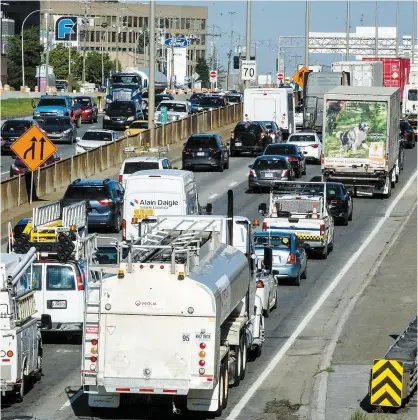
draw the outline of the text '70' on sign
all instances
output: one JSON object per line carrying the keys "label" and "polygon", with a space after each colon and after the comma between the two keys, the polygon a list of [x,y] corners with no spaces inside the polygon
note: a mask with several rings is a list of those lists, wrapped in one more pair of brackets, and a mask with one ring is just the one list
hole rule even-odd
{"label": "text '70' on sign", "polygon": [[11,145],[11,149],[24,163],[30,171],[34,171],[51,157],[56,151],[56,147],[40,129],[38,126],[34,125],[21,136]]}
{"label": "text '70' on sign", "polygon": [[256,61],[254,60],[242,60],[241,65],[241,80],[244,81],[256,81]]}

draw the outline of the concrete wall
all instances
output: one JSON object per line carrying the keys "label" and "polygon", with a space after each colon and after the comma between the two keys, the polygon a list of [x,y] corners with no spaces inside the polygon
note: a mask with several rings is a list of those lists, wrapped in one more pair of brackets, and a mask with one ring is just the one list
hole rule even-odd
{"label": "concrete wall", "polygon": [[[147,130],[138,135],[120,139],[115,142],[60,161],[50,166],[39,169],[34,173],[37,193],[39,198],[66,187],[76,179],[90,177],[112,167],[119,167],[125,158],[123,151],[126,146],[144,147],[150,140],[150,131]],[[201,133],[217,129],[241,120],[243,111],[243,103],[193,115],[185,119],[167,124],[156,129],[156,137],[157,145],[161,147],[178,143],[195,133]],[[28,202],[24,176],[20,175],[1,182],[1,213],[5,212]]]}

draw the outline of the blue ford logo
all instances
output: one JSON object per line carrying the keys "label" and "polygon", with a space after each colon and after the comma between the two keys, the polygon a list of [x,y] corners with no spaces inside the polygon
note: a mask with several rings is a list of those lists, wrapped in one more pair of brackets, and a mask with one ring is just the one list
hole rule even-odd
{"label": "blue ford logo", "polygon": [[190,45],[190,41],[184,38],[178,38],[172,39],[174,38],[170,38],[166,40],[165,39],[164,45],[168,47],[171,47],[173,42],[174,44],[174,48],[184,48]]}

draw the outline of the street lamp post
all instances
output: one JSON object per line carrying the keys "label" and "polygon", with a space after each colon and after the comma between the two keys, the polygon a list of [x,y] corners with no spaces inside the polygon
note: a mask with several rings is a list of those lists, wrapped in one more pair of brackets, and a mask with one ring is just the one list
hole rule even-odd
{"label": "street lamp post", "polygon": [[[246,59],[247,61],[251,59],[251,0],[247,0],[247,12],[246,33]],[[246,79],[245,84],[245,88],[250,88],[250,81]]]}
{"label": "street lamp post", "polygon": [[150,130],[150,146],[155,148],[155,127],[154,123],[155,113],[155,50],[155,0],[150,0],[149,19],[149,77],[148,100],[148,127]]}
{"label": "street lamp post", "polygon": [[309,4],[308,0],[306,0],[305,17],[305,66],[308,70],[309,68]]}

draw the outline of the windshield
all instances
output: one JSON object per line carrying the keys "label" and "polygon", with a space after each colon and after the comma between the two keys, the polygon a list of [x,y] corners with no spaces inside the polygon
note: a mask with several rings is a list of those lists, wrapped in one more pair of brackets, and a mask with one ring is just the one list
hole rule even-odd
{"label": "windshield", "polygon": [[148,122],[144,122],[146,121],[142,122],[135,122],[131,124],[129,128],[142,129],[148,129]]}
{"label": "windshield", "polygon": [[235,134],[238,135],[243,133],[247,131],[253,131],[257,134],[260,134],[262,130],[261,131],[261,126],[257,124],[248,124],[248,126],[247,126],[244,124],[239,124],[241,125],[237,125],[235,129]]}
{"label": "windshield", "polygon": [[254,238],[255,246],[265,245],[269,245],[274,249],[290,249],[291,247],[290,238],[285,236],[278,236],[274,235],[276,236],[255,236]]}
{"label": "windshield", "polygon": [[157,96],[155,97],[155,101],[157,104],[165,100],[172,100],[173,98],[168,95],[160,95],[162,96]]}
{"label": "windshield", "polygon": [[128,86],[131,87],[140,87],[140,80],[139,76],[135,75],[113,75],[112,78],[112,87],[115,88]]}
{"label": "windshield", "polygon": [[206,149],[210,148],[215,149],[217,148],[217,143],[215,138],[213,137],[190,137],[187,142],[185,146],[185,148],[194,149]]}
{"label": "windshield", "polygon": [[141,162],[126,162],[125,165],[123,174],[132,174],[139,171],[146,170],[155,169],[159,169],[159,165],[158,162],[148,162],[145,161]]}
{"label": "windshield", "polygon": [[417,97],[417,89],[412,89],[408,91],[408,100],[412,101],[416,101],[418,100]]}
{"label": "windshield", "polygon": [[107,132],[93,131],[89,131],[85,132],[82,138],[82,140],[86,140],[103,141],[108,141],[106,142],[112,141],[112,134]]}
{"label": "windshield", "polygon": [[64,196],[64,199],[92,200],[95,201],[102,200],[105,198],[109,198],[109,194],[106,187],[98,186],[69,186]]}
{"label": "windshield", "polygon": [[204,97],[200,99],[200,104],[205,106],[212,105],[216,106],[218,105],[222,105],[223,103],[221,99],[220,98],[212,97]]}
{"label": "windshield", "polygon": [[90,106],[91,104],[91,99],[89,98],[75,98],[75,102],[80,104],[82,106]]}
{"label": "windshield", "polygon": [[200,99],[206,96],[206,94],[202,93],[195,93],[190,97],[190,101],[195,101]]}
{"label": "windshield", "polygon": [[290,145],[268,145],[264,153],[266,155],[293,155],[297,153],[297,152],[294,146]]}
{"label": "windshield", "polygon": [[46,118],[42,123],[43,126],[67,126],[71,125],[71,119],[69,118]]}
{"label": "windshield", "polygon": [[6,121],[3,125],[1,129],[3,131],[10,131],[23,132],[30,128],[32,124],[31,123],[30,121]]}
{"label": "windshield", "polygon": [[264,126],[269,130],[273,130],[274,132],[274,128],[272,123],[270,122],[263,121]]}
{"label": "windshield", "polygon": [[53,98],[46,98],[40,100],[37,106],[55,106],[66,107],[67,105],[66,101],[65,99]]}
{"label": "windshield", "polygon": [[185,104],[173,103],[163,103],[161,102],[158,107],[157,110],[162,110],[160,109],[164,107],[167,108],[167,111],[172,112],[187,112],[187,109]]}
{"label": "windshield", "polygon": [[120,115],[129,116],[134,114],[135,112],[135,108],[133,103],[129,102],[114,102],[109,105],[109,106],[107,110],[107,115]]}
{"label": "windshield", "polygon": [[331,198],[338,197],[341,195],[341,187],[337,186],[331,186],[331,188],[328,184],[326,188],[327,198]]}
{"label": "windshield", "polygon": [[296,142],[315,142],[315,136],[313,135],[291,135],[288,140],[289,143]]}
{"label": "windshield", "polygon": [[228,96],[228,98],[227,98],[229,102],[233,102],[237,103],[242,101],[241,100],[240,96]]}
{"label": "windshield", "polygon": [[262,170],[282,170],[287,169],[287,161],[283,159],[258,159],[255,163],[254,162],[253,169]]}

